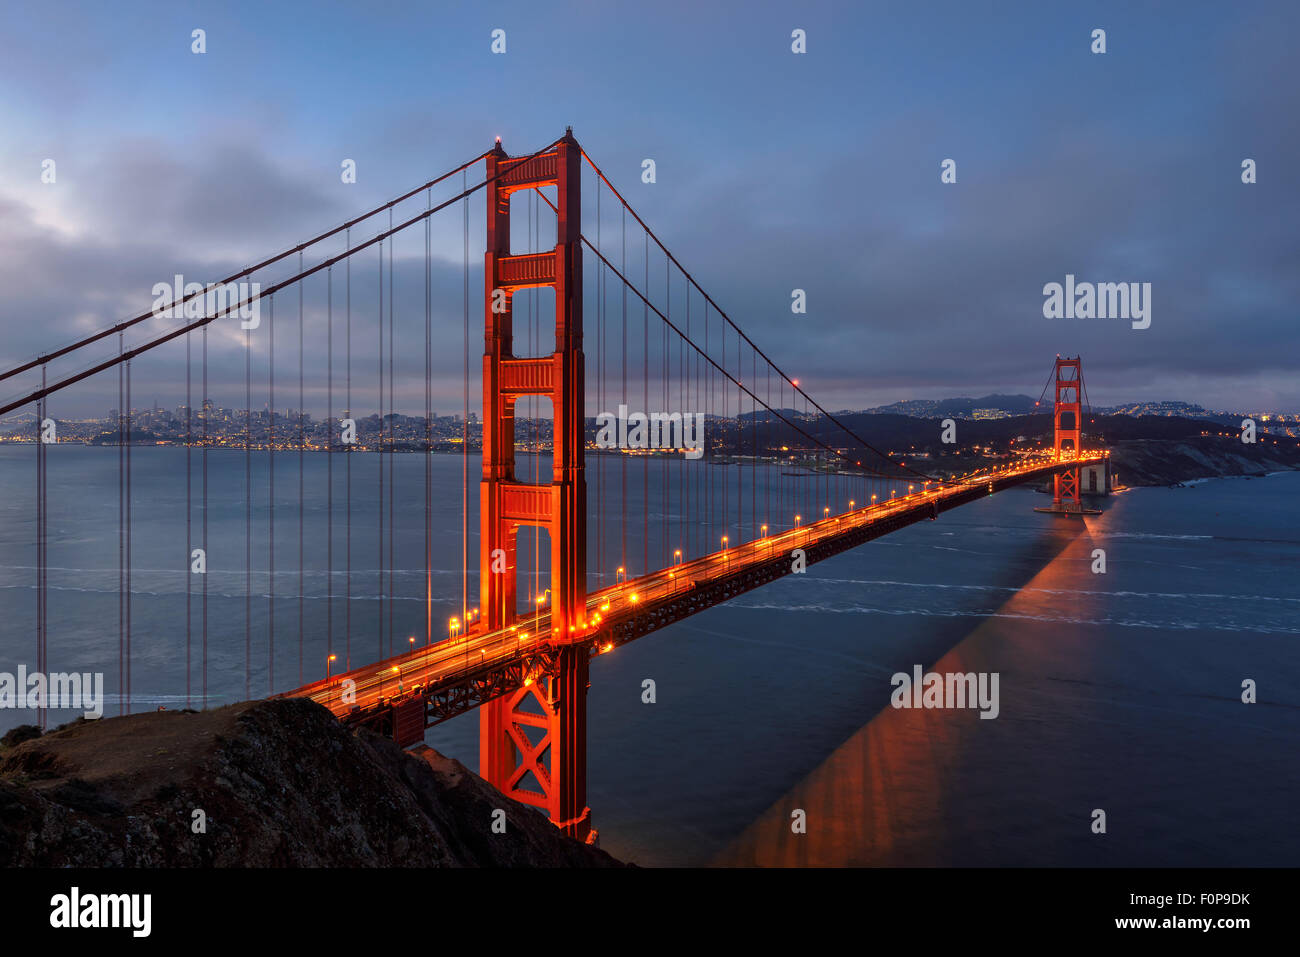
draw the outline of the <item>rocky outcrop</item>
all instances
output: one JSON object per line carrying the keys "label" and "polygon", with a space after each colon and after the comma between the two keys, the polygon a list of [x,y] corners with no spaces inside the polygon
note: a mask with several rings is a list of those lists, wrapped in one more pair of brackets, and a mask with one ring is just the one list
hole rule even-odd
{"label": "rocky outcrop", "polygon": [[[459,763],[426,748],[413,754],[374,734],[347,730],[322,707],[301,698],[242,703],[206,712],[158,712],[74,723],[35,739],[0,748],[0,866],[126,866],[130,867],[325,866],[533,867],[616,866],[620,863],[598,849],[565,837],[537,811],[504,796]],[[494,810],[505,811],[505,833],[493,832]]]}

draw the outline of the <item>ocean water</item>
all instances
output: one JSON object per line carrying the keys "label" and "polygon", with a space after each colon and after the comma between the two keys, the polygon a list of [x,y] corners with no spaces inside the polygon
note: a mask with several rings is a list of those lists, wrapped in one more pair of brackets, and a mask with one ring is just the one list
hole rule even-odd
{"label": "ocean water", "polygon": [[[1133,489],[1106,501],[1102,515],[1070,520],[1032,512],[1045,499],[1027,488],[990,497],[822,563],[601,657],[592,666],[589,705],[589,802],[605,849],[643,865],[1300,865],[1300,841],[1291,815],[1300,795],[1300,509],[1300,472],[1260,478],[1216,480],[1185,489]],[[275,456],[274,569],[271,573],[269,470],[264,457],[216,449],[208,456],[207,702],[214,705],[319,678],[329,652],[359,665],[424,633],[424,457],[386,457],[396,495],[393,542],[378,538],[390,495],[376,455],[352,456],[350,563],[348,572],[346,456],[304,456],[300,568],[298,454]],[[175,448],[132,449],[131,709],[203,703],[202,580],[187,573],[189,547],[202,541],[199,509],[186,536],[186,452]],[[105,673],[110,715],[125,705],[119,677],[118,450],[64,446],[49,449],[49,668]],[[34,456],[30,445],[0,450],[0,673],[35,667]],[[460,458],[432,456],[433,620],[459,613],[462,581]],[[891,708],[891,676],[918,666],[937,672],[997,672],[1000,712]],[[472,713],[429,730],[427,743],[476,768],[478,717]],[[476,554],[475,460],[470,460],[470,563]],[[33,720],[30,712],[0,710],[0,730]],[[190,455],[192,501],[200,499],[201,455]],[[252,480],[252,539],[245,541],[247,467]],[[1257,683],[1257,704],[1241,702],[1246,679]],[[646,678],[656,682],[656,703],[641,702]],[[1097,548],[1105,551],[1106,573],[1093,573]],[[1097,810],[1105,812],[1106,833],[1093,833]],[[806,833],[791,830],[795,811],[806,819]],[[620,516],[602,515],[607,534]],[[52,711],[50,725],[74,716]]]}

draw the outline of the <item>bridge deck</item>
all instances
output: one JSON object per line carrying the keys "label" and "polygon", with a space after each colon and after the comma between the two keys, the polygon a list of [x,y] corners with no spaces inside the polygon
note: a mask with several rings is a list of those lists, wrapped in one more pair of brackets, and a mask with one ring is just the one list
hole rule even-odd
{"label": "bridge deck", "polygon": [[1073,460],[1032,464],[971,477],[956,484],[863,507],[718,552],[596,591],[587,598],[587,625],[565,635],[553,634],[549,614],[540,612],[506,628],[490,631],[476,625],[461,635],[326,678],[276,697],[309,697],[349,723],[370,724],[391,734],[397,722],[418,722],[419,730],[474,708],[485,701],[523,686],[549,665],[560,643],[586,642],[597,655],[792,572],[792,551],[802,548],[809,564],[992,493],[1067,469],[1102,461],[1101,455]]}

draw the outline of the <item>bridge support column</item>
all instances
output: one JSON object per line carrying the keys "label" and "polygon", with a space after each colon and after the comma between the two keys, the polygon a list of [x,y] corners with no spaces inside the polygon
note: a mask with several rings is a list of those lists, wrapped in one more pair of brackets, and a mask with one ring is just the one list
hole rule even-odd
{"label": "bridge support column", "polygon": [[[509,158],[499,144],[487,160],[487,241],[485,276],[484,430],[481,493],[480,605],[489,631],[517,625],[528,641],[548,648],[551,667],[523,688],[489,702],[480,708],[480,775],[511,797],[544,809],[565,832],[584,841],[593,835],[585,791],[588,652],[582,643],[586,640],[586,495],[584,458],[585,422],[580,205],[581,150],[569,131],[555,147],[533,158]],[[553,475],[548,486],[518,482],[514,468],[514,407],[519,397],[531,395],[549,397],[553,412]],[[516,598],[515,538],[520,527],[546,527],[551,550],[550,634],[533,634],[534,609],[521,619]],[[549,186],[557,187],[557,242],[552,252],[518,255],[510,254],[510,198],[513,192]],[[553,287],[555,295],[555,352],[548,356],[517,357],[513,354],[512,300],[519,288]]]}
{"label": "bridge support column", "polygon": [[589,659],[586,647],[570,645],[561,649],[553,671],[533,679],[524,688],[488,702],[481,708],[480,775],[510,797],[544,810],[553,822],[572,837],[585,841],[593,838],[590,809],[586,803],[586,741]]}

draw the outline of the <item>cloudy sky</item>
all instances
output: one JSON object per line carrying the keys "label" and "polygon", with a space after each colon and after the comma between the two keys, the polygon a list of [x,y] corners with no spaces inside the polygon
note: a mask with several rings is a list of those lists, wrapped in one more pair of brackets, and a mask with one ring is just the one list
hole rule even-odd
{"label": "cloudy sky", "polygon": [[[516,155],[550,143],[568,126],[719,304],[830,408],[859,408],[907,398],[1040,390],[1054,354],[1082,354],[1093,403],[1172,398],[1233,410],[1300,411],[1299,235],[1300,85],[1293,45],[1300,9],[1293,3],[658,3],[58,3],[8,7],[0,37],[0,358],[6,366],[150,308],[152,284],[175,275],[214,280],[373,207],[489,148],[495,135]],[[461,405],[463,248],[459,210],[449,210],[434,229],[435,411]],[[1119,320],[1043,318],[1043,287],[1073,273],[1079,281],[1151,283],[1150,329]],[[414,413],[423,402],[423,237],[418,231],[397,248],[399,325],[417,339],[402,349],[398,406]],[[243,404],[242,334],[228,324],[211,335],[210,396],[225,405]],[[134,404],[184,399],[184,348],[136,364]],[[322,409],[324,291],[320,281],[306,293],[309,405]],[[64,414],[101,411],[116,402],[116,375],[60,397]],[[358,326],[378,291],[373,258],[353,276]],[[472,291],[481,290],[482,194],[472,202]],[[296,385],[296,339],[283,332],[276,374]],[[53,374],[81,367],[117,348],[109,341]],[[355,344],[357,368],[373,369],[372,341]],[[807,290],[808,315],[790,314],[791,289]],[[257,342],[255,377],[268,374],[266,341]],[[22,394],[31,380],[0,382],[0,397]],[[357,183],[340,182],[342,160],[356,160]],[[1241,183],[1244,158],[1256,161],[1258,183]],[[791,52],[792,30],[806,30],[807,53]],[[644,158],[656,160],[656,183],[640,182]],[[943,160],[956,161],[956,183],[941,183]],[[492,30],[506,31],[506,53],[492,53]],[[195,28],[206,31],[206,54],[191,52]],[[1105,29],[1106,53],[1091,52],[1096,28]],[[55,160],[56,182],[41,182],[46,159]],[[477,357],[480,303],[472,307]]]}

